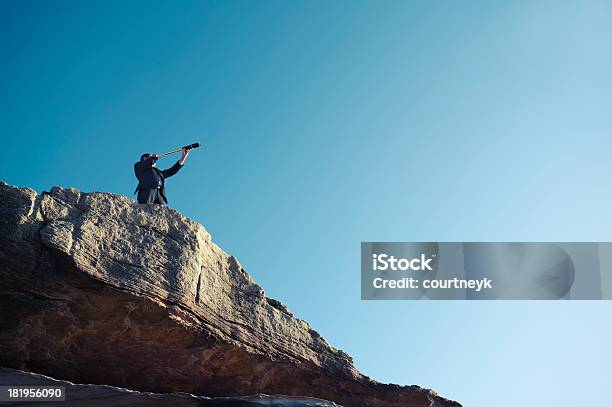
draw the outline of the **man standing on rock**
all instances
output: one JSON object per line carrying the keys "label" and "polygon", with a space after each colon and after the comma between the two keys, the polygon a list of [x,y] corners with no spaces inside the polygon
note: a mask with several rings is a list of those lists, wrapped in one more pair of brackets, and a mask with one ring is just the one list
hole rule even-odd
{"label": "man standing on rock", "polygon": [[165,179],[174,175],[181,169],[189,153],[189,149],[183,147],[181,158],[171,167],[165,170],[160,170],[155,166],[159,156],[155,154],[143,154],[139,162],[134,163],[134,171],[139,183],[136,190],[138,202],[142,204],[167,204],[167,199],[165,193]]}

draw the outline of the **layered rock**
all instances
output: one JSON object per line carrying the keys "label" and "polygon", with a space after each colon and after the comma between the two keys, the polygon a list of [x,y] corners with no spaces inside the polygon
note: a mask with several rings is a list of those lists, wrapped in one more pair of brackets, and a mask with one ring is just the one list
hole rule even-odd
{"label": "layered rock", "polygon": [[[43,375],[6,368],[0,368],[0,385],[23,386],[30,388],[34,386],[51,386],[55,388],[63,388],[65,393],[63,401],[48,400],[42,404],[46,407],[145,407],[259,407],[263,406],[278,407],[339,407],[335,403],[319,399],[284,396],[271,396],[263,394],[239,397],[218,397],[212,398],[185,393],[163,393],[139,392],[112,386],[88,384],[76,384],[66,381],[54,379]],[[20,401],[19,405],[23,407],[41,407],[41,401]]]}
{"label": "layered rock", "polygon": [[0,365],[44,374],[72,382],[104,384],[148,392],[185,392],[209,396],[245,395],[259,393],[315,397],[350,406],[460,406],[424,388],[381,384],[366,377],[355,368],[349,355],[333,347],[304,321],[293,316],[281,302],[266,297],[263,289],[254,282],[236,259],[219,248],[201,225],[164,206],[138,204],[126,197],[107,193],[81,193],[74,189],[53,188],[50,193],[37,194],[31,189],[14,187],[1,183],[0,191]]}

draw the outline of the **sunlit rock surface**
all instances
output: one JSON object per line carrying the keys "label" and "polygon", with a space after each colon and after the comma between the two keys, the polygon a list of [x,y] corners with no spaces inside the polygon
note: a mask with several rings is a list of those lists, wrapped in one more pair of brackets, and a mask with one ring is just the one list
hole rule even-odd
{"label": "sunlit rock surface", "polygon": [[459,406],[419,386],[383,385],[364,376],[355,368],[349,355],[333,347],[306,322],[293,316],[281,302],[266,297],[262,288],[253,282],[238,260],[215,245],[204,227],[168,207],[138,204],[126,197],[107,193],[81,193],[74,189],[53,188],[50,192],[38,195],[35,191],[0,183],[0,365],[43,374],[77,383],[105,384],[145,392],[185,392],[212,397],[245,395],[261,393],[321,398],[348,406]]}

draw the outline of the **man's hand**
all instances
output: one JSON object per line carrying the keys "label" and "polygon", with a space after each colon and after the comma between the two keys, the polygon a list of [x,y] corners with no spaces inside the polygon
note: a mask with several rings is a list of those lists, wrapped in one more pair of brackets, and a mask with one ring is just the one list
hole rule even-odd
{"label": "man's hand", "polygon": [[180,165],[183,165],[188,155],[190,150],[183,148],[182,151],[182,155],[178,162],[179,162]]}

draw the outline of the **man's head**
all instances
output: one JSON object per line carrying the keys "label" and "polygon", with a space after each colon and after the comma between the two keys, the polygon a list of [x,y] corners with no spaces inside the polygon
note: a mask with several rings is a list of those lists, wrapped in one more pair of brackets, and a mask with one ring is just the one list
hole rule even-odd
{"label": "man's head", "polygon": [[[143,161],[151,157],[153,155],[149,153],[144,153],[146,154],[142,154],[140,160]],[[156,160],[153,160],[152,165],[153,166],[155,166],[156,162]]]}

